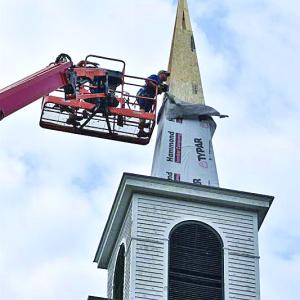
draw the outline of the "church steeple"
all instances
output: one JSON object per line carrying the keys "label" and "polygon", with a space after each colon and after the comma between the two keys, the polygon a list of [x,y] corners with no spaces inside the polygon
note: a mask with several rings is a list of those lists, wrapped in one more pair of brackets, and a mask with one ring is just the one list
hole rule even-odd
{"label": "church steeple", "polygon": [[138,300],[152,299],[161,300],[203,300],[260,299],[259,282],[259,266],[258,231],[273,200],[271,196],[262,195],[220,188],[219,185],[212,144],[212,137],[215,127],[208,110],[207,114],[201,114],[202,108],[206,111],[208,107],[204,105],[204,99],[193,35],[186,0],[179,0],[169,65],[170,75],[170,93],[174,95],[166,94],[161,111],[157,134],[157,138],[151,177],[132,174],[124,174],[119,187],[94,260],[99,268],[108,269],[107,299]]}
{"label": "church steeple", "polygon": [[[169,67],[170,75],[168,84],[170,88],[169,93],[165,96],[165,100],[158,124],[158,131],[151,175],[172,180],[215,186],[219,185],[218,177],[214,155],[212,140],[215,127],[213,120],[206,114],[200,121],[200,115],[195,113],[198,109],[203,109],[204,99],[200,74],[194,38],[187,4],[187,0],[179,0],[169,61]],[[174,98],[176,103],[181,103],[180,105],[174,104]]]}
{"label": "church steeple", "polygon": [[191,24],[187,2],[186,0],[179,0],[178,4],[176,20],[174,30],[169,63],[169,70],[171,74],[169,79],[170,93],[174,95],[178,98],[187,102],[193,103],[204,104],[204,98],[200,74],[194,38]]}

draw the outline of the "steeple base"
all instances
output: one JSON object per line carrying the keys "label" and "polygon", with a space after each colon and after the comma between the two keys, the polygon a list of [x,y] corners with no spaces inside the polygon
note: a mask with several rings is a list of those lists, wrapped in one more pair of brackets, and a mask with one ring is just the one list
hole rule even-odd
{"label": "steeple base", "polygon": [[[216,114],[218,114],[215,110],[200,104],[193,104],[181,102],[176,103],[174,98],[166,94],[163,107],[160,112],[155,152],[154,153],[151,176],[163,178],[173,181],[179,181],[211,186],[219,186],[218,178],[212,142],[212,137],[216,126],[211,117],[212,111]],[[171,119],[175,116],[178,118]]]}

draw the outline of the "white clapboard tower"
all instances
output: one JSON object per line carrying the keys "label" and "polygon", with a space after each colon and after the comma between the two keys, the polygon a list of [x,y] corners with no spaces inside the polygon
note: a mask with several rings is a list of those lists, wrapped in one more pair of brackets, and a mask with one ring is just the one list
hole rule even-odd
{"label": "white clapboard tower", "polygon": [[[270,196],[219,188],[214,160],[210,163],[209,172],[194,173],[200,165],[194,166],[193,160],[187,160],[183,171],[177,166],[168,165],[165,169],[159,167],[166,155],[164,146],[159,144],[166,138],[172,138],[172,143],[184,144],[188,152],[180,152],[177,147],[166,154],[173,159],[172,164],[179,156],[183,162],[190,149],[196,150],[208,141],[211,145],[211,135],[206,131],[208,126],[197,126],[206,119],[183,119],[183,127],[179,130],[177,126],[182,120],[168,120],[163,111],[157,145],[151,177],[125,173],[122,178],[94,260],[100,269],[108,269],[107,299],[122,300],[241,300],[260,300],[258,232],[274,198]],[[204,104],[204,100],[194,42],[186,0],[179,0],[169,68],[172,74],[170,79],[171,91],[174,96],[194,105]],[[194,144],[194,140],[185,143],[185,133],[188,128],[195,133],[198,143]],[[202,150],[208,151],[206,145],[197,155],[203,155]],[[201,182],[195,182],[192,178],[200,178]],[[181,133],[181,139],[176,137],[176,133]],[[205,166],[203,159],[198,162]]]}

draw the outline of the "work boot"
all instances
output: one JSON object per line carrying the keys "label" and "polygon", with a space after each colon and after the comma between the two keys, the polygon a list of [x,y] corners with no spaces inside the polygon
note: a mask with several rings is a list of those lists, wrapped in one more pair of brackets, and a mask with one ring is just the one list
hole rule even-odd
{"label": "work boot", "polygon": [[138,127],[140,129],[146,128],[150,128],[150,122],[146,123],[145,122],[141,122]]}
{"label": "work boot", "polygon": [[65,100],[76,100],[76,94],[66,94],[65,96]]}
{"label": "work boot", "polygon": [[66,120],[66,123],[75,127],[77,127],[81,125],[80,122],[76,121],[77,120],[73,120],[69,118]]}
{"label": "work boot", "polygon": [[149,137],[149,133],[144,132],[146,131],[140,130],[137,134],[137,136],[138,138]]}
{"label": "work boot", "polygon": [[123,127],[124,123],[124,121],[123,116],[118,115],[117,120],[117,125],[121,127]]}
{"label": "work boot", "polygon": [[85,118],[82,116],[77,116],[76,114],[75,120],[77,121],[81,121]]}
{"label": "work boot", "polygon": [[70,114],[68,119],[66,121],[67,124],[72,125],[75,127],[82,125],[79,123],[81,122],[77,122],[83,120],[83,117],[78,116],[74,114]]}
{"label": "work boot", "polygon": [[83,110],[82,115],[83,118],[86,119],[89,117],[89,112],[88,114],[87,110]]}

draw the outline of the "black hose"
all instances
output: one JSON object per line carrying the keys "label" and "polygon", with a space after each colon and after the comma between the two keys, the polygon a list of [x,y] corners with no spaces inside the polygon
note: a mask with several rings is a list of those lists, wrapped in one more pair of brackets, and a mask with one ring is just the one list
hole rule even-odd
{"label": "black hose", "polygon": [[55,63],[60,63],[68,61],[70,61],[73,67],[73,63],[71,58],[68,54],[62,53],[58,55],[55,61]]}

